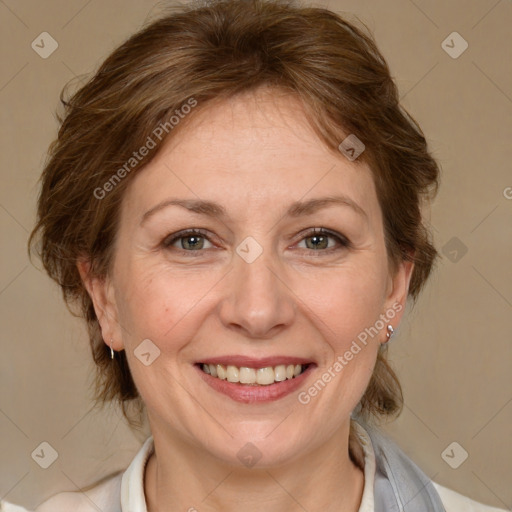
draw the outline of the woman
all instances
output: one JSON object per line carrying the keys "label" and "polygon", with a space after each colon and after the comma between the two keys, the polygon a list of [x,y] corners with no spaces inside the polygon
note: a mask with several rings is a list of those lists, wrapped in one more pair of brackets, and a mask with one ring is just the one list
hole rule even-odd
{"label": "woman", "polygon": [[423,202],[435,193],[439,172],[418,126],[399,106],[397,91],[385,62],[370,37],[329,11],[274,2],[229,0],[181,10],[151,24],[116,50],[91,80],[66,103],[66,113],[43,174],[37,224],[31,239],[41,238],[41,256],[47,272],[61,285],[66,301],[78,303],[88,325],[93,356],[98,368],[97,401],[118,400],[129,420],[126,405],[139,401],[145,408],[152,433],[126,471],[98,483],[87,493],[60,493],[37,507],[38,512],[78,510],[126,511],[216,510],[428,511],[493,510],[430,481],[422,471],[372,425],[380,417],[398,415],[403,404],[399,382],[386,361],[386,344],[402,320],[408,296],[415,301],[437,257],[421,215]]}

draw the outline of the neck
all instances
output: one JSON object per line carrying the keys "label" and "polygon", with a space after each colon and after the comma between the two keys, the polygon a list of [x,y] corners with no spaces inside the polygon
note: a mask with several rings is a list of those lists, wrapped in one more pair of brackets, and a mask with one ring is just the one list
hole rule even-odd
{"label": "neck", "polygon": [[144,479],[144,485],[148,512],[200,511],[205,512],[238,512],[241,508],[245,512],[254,512],[262,510],[270,512],[287,511],[358,512],[364,485],[364,471],[354,463],[349,455],[349,422],[344,426],[322,445],[287,464],[263,469],[240,468],[213,457],[207,452],[198,452],[197,446],[192,446],[186,441],[161,436],[159,431],[152,426],[155,449],[147,464]]}

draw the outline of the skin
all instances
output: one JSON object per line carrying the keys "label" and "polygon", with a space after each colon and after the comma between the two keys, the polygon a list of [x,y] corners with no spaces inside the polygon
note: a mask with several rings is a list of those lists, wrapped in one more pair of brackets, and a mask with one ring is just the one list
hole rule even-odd
{"label": "skin", "polygon": [[[361,162],[352,161],[326,147],[306,122],[300,102],[294,97],[281,91],[261,89],[195,110],[152,161],[132,179],[123,199],[112,274],[103,279],[89,277],[86,263],[79,266],[85,284],[93,300],[106,344],[125,351],[136,384],[146,406],[156,453],[148,461],[144,484],[149,512],[176,510],[227,511],[358,511],[365,477],[349,458],[348,443],[351,412],[359,402],[371,377],[380,343],[386,340],[385,327],[306,405],[297,402],[297,391],[274,402],[243,405],[213,390],[199,376],[193,364],[207,357],[232,354],[259,357],[281,355],[308,358],[317,365],[299,391],[307,390],[351,345],[355,338],[395,304],[403,306],[390,323],[397,328],[404,309],[413,264],[404,261],[392,275],[385,246],[382,216],[370,168]],[[209,217],[175,205],[163,208],[140,223],[145,211],[170,198],[212,200],[226,208],[226,218]],[[343,194],[361,207],[365,215],[346,205],[332,205],[298,218],[284,215],[291,203],[335,194]],[[190,228],[204,228],[209,239],[199,239],[202,249],[189,249],[197,241],[182,237],[166,248],[163,243],[171,234]],[[256,260],[249,264],[235,252],[238,245],[250,235],[264,250]],[[147,367],[133,353],[143,339],[149,339],[160,349],[160,356]],[[349,239],[348,248],[332,238],[315,250],[310,229],[323,227]],[[262,453],[259,462],[252,469],[244,466],[236,454],[249,441]]]}

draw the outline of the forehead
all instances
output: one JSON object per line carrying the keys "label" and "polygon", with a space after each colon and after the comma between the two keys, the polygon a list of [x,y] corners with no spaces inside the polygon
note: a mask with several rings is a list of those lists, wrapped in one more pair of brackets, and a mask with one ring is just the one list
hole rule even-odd
{"label": "forehead", "polygon": [[211,200],[239,210],[239,216],[247,213],[252,208],[262,210],[272,206],[274,211],[287,207],[290,203],[327,195],[345,194],[355,201],[371,216],[379,215],[377,199],[371,171],[364,162],[351,162],[343,155],[328,148],[309,125],[301,101],[293,95],[280,91],[261,90],[198,106],[176,133],[172,133],[153,160],[132,179],[125,198],[130,205],[130,214],[140,213],[171,196],[176,197]]}

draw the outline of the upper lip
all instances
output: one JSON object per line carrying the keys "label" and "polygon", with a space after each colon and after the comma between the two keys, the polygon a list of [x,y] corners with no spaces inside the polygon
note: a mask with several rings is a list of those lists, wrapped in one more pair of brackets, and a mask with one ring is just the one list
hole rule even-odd
{"label": "upper lip", "polygon": [[238,367],[261,368],[272,367],[279,365],[295,365],[299,364],[304,365],[313,363],[312,359],[308,359],[292,356],[273,356],[261,358],[257,358],[239,355],[227,355],[202,359],[198,362],[206,364],[218,365],[216,364],[230,365]]}

